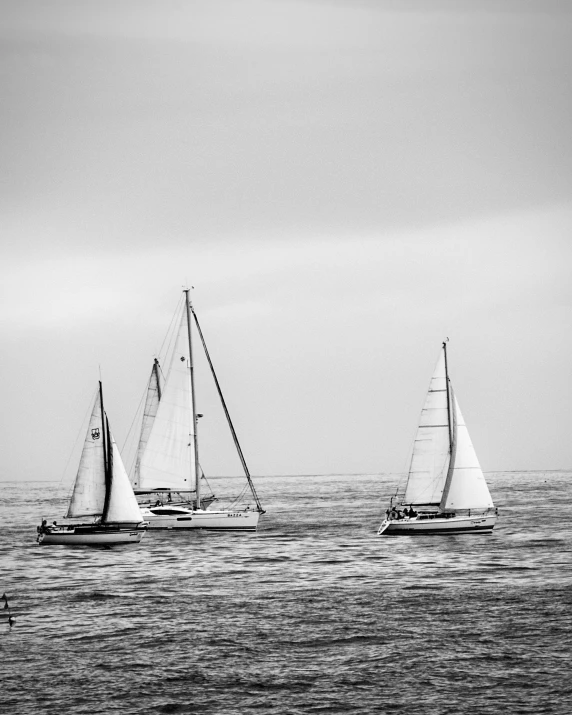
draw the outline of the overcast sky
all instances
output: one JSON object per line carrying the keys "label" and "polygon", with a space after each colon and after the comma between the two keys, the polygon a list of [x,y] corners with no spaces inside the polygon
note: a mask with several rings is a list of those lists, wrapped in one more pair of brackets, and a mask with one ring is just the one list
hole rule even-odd
{"label": "overcast sky", "polygon": [[[120,446],[127,436],[149,373],[185,283],[194,286],[193,300],[253,474],[394,472],[406,469],[411,442],[442,339],[449,337],[450,375],[484,470],[572,468],[571,410],[572,300],[572,4],[547,1],[221,0],[0,0],[0,75],[2,106],[0,114],[2,407],[0,479],[61,479],[101,371],[112,429]],[[205,373],[200,372],[201,458],[207,475],[239,473]]]}

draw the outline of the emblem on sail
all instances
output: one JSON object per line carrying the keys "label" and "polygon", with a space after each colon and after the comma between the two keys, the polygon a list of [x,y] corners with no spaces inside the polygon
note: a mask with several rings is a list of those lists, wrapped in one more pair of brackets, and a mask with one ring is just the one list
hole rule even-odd
{"label": "emblem on sail", "polygon": [[94,428],[96,429],[92,429],[91,432],[92,439],[96,440],[100,438],[100,432],[99,428]]}

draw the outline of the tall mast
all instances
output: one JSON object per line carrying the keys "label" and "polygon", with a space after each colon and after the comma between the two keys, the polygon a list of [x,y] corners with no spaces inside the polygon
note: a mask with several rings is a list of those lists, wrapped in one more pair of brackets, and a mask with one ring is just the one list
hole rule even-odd
{"label": "tall mast", "polygon": [[101,521],[105,522],[109,506],[111,493],[112,469],[110,456],[111,452],[111,442],[108,422],[104,411],[102,385],[101,381],[99,381],[99,386],[101,413],[102,428],[101,428],[103,443],[103,456],[104,464],[105,486],[105,496]]}
{"label": "tall mast", "polygon": [[445,363],[445,372],[449,434],[450,447],[449,451],[450,455],[448,470],[439,507],[442,512],[447,502],[451,486],[452,479],[454,471],[456,456],[456,413],[453,412],[454,407],[452,397],[452,388],[449,381],[447,357],[446,342],[443,342],[443,346]]}
{"label": "tall mast", "polygon": [[188,333],[189,351],[189,364],[191,388],[192,424],[193,433],[194,451],[195,490],[196,488],[196,508],[200,510],[200,476],[198,448],[197,429],[197,416],[195,400],[194,371],[192,344],[190,308],[189,289],[184,290],[185,296],[186,312]]}
{"label": "tall mast", "polygon": [[447,354],[446,342],[443,342],[444,359],[445,367],[446,392],[447,402],[447,408],[448,422],[449,434],[450,452],[452,452],[453,444],[452,420],[451,417],[451,405],[449,385]]}

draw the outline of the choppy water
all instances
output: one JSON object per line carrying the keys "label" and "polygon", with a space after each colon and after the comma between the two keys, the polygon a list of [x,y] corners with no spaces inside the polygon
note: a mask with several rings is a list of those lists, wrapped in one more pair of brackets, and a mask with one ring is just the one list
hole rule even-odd
{"label": "choppy water", "polygon": [[[1,666],[0,710],[7,713],[261,713],[409,713],[434,714],[551,713],[567,715],[572,711],[570,660],[572,632],[571,472],[489,474],[487,478],[501,515],[493,535],[413,537],[376,537],[376,530],[395,479],[378,476],[263,478],[256,486],[268,511],[257,534],[149,532],[139,546],[108,549],[37,547],[34,527],[42,515],[61,516],[66,507],[64,490],[46,484],[2,485],[0,544],[0,589],[8,594],[16,626],[0,623]],[[217,492],[224,482],[212,480]]]}

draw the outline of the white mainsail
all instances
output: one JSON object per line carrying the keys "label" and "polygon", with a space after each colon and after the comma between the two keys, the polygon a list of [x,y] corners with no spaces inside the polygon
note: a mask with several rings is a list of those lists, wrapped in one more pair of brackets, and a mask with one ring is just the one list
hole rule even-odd
{"label": "white mainsail", "polygon": [[161,389],[159,373],[159,362],[155,360],[149,381],[142,420],[140,437],[135,465],[132,482],[134,489],[140,488],[140,478],[141,461],[146,449],[157,412],[160,400],[161,393]]}
{"label": "white mainsail", "polygon": [[100,515],[103,511],[106,491],[105,474],[104,439],[100,398],[99,393],[97,393],[94,404],[83,448],[79,466],[70,503],[66,517],[71,518],[86,516]]}
{"label": "white mainsail", "polygon": [[112,445],[112,475],[108,508],[105,517],[105,523],[116,522],[131,522],[135,523],[142,522],[143,518],[120,454],[119,450],[113,437],[111,437]]}
{"label": "white mainsail", "polygon": [[494,508],[493,502],[465,423],[456,398],[453,398],[456,421],[456,429],[454,455],[454,461],[450,478],[449,489],[442,495],[441,510],[450,511],[470,509],[481,509]]}
{"label": "white mainsail", "polygon": [[193,490],[195,486],[194,426],[192,417],[188,334],[186,312],[182,311],[177,337],[166,378],[151,429],[139,463],[138,490],[153,489]]}
{"label": "white mainsail", "polygon": [[404,503],[413,504],[438,504],[441,500],[450,461],[450,443],[447,400],[447,381],[444,350],[442,350],[432,377],[415,439],[404,499]]}

